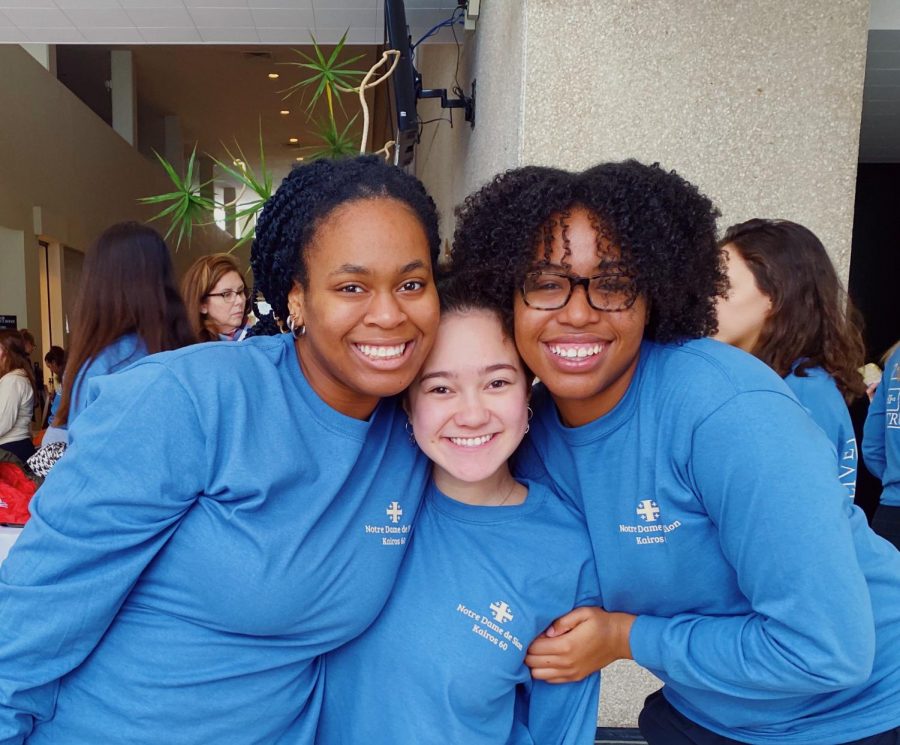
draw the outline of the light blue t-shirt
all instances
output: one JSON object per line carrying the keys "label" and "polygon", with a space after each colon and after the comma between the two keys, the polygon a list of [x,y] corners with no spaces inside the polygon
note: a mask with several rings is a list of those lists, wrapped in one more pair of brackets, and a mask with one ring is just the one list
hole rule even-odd
{"label": "light blue t-shirt", "polygon": [[367,422],[347,417],[326,405],[311,389],[300,370],[291,334],[231,344],[206,344],[148,357],[122,373],[95,379],[88,388],[92,401],[71,428],[71,446],[31,502],[32,518],[0,570],[0,743],[18,743],[25,734],[30,745],[120,742],[173,745],[311,743],[319,704],[319,656],[357,636],[377,617],[393,585],[427,481],[428,464],[404,431],[405,417],[396,399],[383,400]]}
{"label": "light blue t-shirt", "polygon": [[591,535],[605,609],[638,614],[629,637],[634,659],[665,681],[665,698],[686,717],[719,734],[747,743],[830,745],[865,737],[900,725],[900,552],[869,529],[864,514],[846,498],[846,490],[835,477],[833,447],[783,382],[767,365],[735,348],[710,340],[695,340],[677,346],[643,342],[638,365],[627,392],[611,412],[580,428],[563,427],[552,399],[541,386],[534,392],[531,436],[521,451],[518,473],[549,480],[583,512]]}
{"label": "light blue t-shirt", "polygon": [[855,497],[858,460],[858,450],[852,423],[847,405],[834,380],[823,368],[815,367],[807,370],[804,378],[792,371],[784,378],[785,382],[813,419],[825,433],[835,450],[837,461],[839,479],[845,486],[851,499]]}
{"label": "light blue t-shirt", "polygon": [[134,332],[122,336],[114,342],[101,350],[99,354],[78,370],[73,384],[72,393],[67,424],[62,427],[68,429],[88,404],[88,381],[96,377],[116,373],[143,358],[147,355],[147,350],[143,341]]}
{"label": "light blue t-shirt", "polygon": [[446,743],[465,745],[590,745],[594,742],[600,677],[592,675],[581,682],[561,685],[533,682],[524,660],[528,644],[557,618],[579,605],[599,605],[596,574],[589,539],[581,516],[545,487],[528,482],[529,494],[523,505],[496,507],[473,506],[453,500],[432,486],[415,524],[414,533],[393,594],[379,619],[359,638],[325,657],[325,694],[317,741],[321,745],[384,745]]}
{"label": "light blue t-shirt", "polygon": [[900,507],[900,348],[886,362],[882,379],[871,402],[865,424],[862,450],[865,463],[874,476],[881,480],[883,489],[880,500],[885,506]]}

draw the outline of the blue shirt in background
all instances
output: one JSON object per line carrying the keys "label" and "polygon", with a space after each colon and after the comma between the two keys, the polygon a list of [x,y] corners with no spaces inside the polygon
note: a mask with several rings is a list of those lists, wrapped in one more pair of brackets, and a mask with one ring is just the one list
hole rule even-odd
{"label": "blue shirt in background", "polygon": [[886,362],[882,379],[871,402],[864,428],[863,449],[864,460],[871,473],[882,481],[881,503],[887,506],[900,507],[900,348]]}
{"label": "blue shirt in background", "polygon": [[834,380],[824,369],[817,367],[806,370],[806,377],[800,377],[793,371],[783,378],[788,386],[819,427],[823,430],[835,449],[838,466],[839,479],[845,485],[852,500],[855,496],[858,461],[858,451],[854,430],[847,405]]}

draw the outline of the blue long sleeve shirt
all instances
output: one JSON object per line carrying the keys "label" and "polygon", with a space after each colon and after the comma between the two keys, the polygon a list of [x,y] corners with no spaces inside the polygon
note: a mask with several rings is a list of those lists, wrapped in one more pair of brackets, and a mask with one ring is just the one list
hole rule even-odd
{"label": "blue long sleeve shirt", "polygon": [[833,447],[774,371],[748,354],[711,340],[696,340],[677,346],[643,342],[636,372],[625,395],[611,412],[583,427],[565,428],[546,389],[535,392],[533,426],[518,465],[521,474],[550,480],[584,512],[593,545],[605,609],[638,615],[629,638],[634,659],[665,681],[664,695],[686,717],[720,734],[749,743],[829,745],[872,735],[900,724],[900,553],[869,530],[863,513],[850,502],[835,475]]}
{"label": "blue long sleeve shirt", "polygon": [[858,461],[858,448],[852,423],[847,405],[834,380],[824,369],[816,367],[806,370],[807,375],[802,377],[793,372],[784,377],[785,382],[816,423],[825,433],[834,448],[837,461],[838,477],[845,486],[851,499],[855,496]]}
{"label": "blue long sleeve shirt", "polygon": [[597,604],[597,579],[588,535],[580,515],[542,485],[531,482],[525,503],[507,507],[474,506],[452,500],[432,486],[416,522],[412,541],[392,596],[380,617],[365,634],[325,657],[325,695],[317,742],[323,745],[397,745],[401,743],[456,743],[468,745],[590,745],[594,742],[600,678],[595,674],[578,683],[555,685],[533,681],[524,660],[528,644],[558,617],[578,605]]}
{"label": "blue long sleeve shirt", "polygon": [[0,570],[0,743],[99,743],[111,741],[169,745],[311,743],[319,705],[319,656],[358,635],[377,617],[392,587],[427,480],[427,462],[405,435],[403,414],[396,400],[383,400],[367,422],[349,418],[328,407],[306,384],[289,334],[233,344],[199,345],[147,358],[122,373],[98,378],[90,386],[90,403],[72,426],[70,448],[32,500],[32,518]]}
{"label": "blue long sleeve shirt", "polygon": [[873,474],[882,481],[883,489],[881,496],[881,503],[888,506],[900,507],[900,348],[887,361],[882,379],[871,402],[864,428],[863,447],[863,455],[866,465]]}

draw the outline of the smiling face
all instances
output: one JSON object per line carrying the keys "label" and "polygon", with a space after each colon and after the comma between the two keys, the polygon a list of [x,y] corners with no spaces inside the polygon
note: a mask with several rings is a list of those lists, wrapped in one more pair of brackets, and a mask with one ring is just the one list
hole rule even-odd
{"label": "smiling face", "polygon": [[504,335],[500,321],[494,313],[484,310],[451,312],[442,318],[434,348],[408,393],[408,403],[414,435],[419,446],[434,463],[434,479],[439,489],[453,497],[483,484],[490,492],[500,480],[508,477],[507,461],[524,437],[527,421],[528,383],[513,341]]}
{"label": "smiling face", "polygon": [[[200,311],[210,329],[218,334],[231,333],[243,323],[246,313],[246,295],[244,282],[239,273],[232,271],[227,273],[216,283],[203,300],[200,306]],[[234,293],[232,297],[227,299],[220,294],[229,292]]]}
{"label": "smiling face", "polygon": [[723,249],[726,261],[729,288],[726,296],[718,298],[716,306],[718,330],[714,338],[752,353],[758,341],[772,310],[772,300],[760,290],[755,278],[746,262],[733,244],[728,244]]}
{"label": "smiling face", "polygon": [[[584,287],[576,287],[565,307],[549,311],[529,307],[518,292],[515,299],[515,331],[517,347],[525,362],[551,393],[565,423],[569,426],[580,426],[608,413],[624,395],[636,368],[648,312],[646,300],[640,295],[628,310],[611,312],[596,310],[590,306]],[[570,254],[566,257],[562,230],[556,218],[548,271],[590,277],[608,272],[615,275],[619,259],[618,250],[598,235],[592,226],[589,213],[582,208],[573,208],[566,222]],[[535,252],[535,263],[543,259],[543,245]]]}
{"label": "smiling face", "polygon": [[418,217],[402,203],[388,197],[353,201],[334,210],[319,225],[305,255],[308,279],[306,288],[296,284],[288,296],[288,307],[298,326],[305,326],[305,334],[296,341],[302,369],[313,390],[331,407],[349,416],[366,419],[381,397],[398,394],[409,385],[430,350],[439,318],[439,306],[433,280],[428,239]]}

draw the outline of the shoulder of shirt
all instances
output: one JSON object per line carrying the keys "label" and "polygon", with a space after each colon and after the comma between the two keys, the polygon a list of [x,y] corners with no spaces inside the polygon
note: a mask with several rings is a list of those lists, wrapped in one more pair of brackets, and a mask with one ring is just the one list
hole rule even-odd
{"label": "shoulder of shirt", "polygon": [[786,383],[797,396],[802,398],[804,392],[816,394],[822,396],[838,397],[843,400],[834,378],[825,370],[819,367],[806,369],[806,375],[802,376],[795,374],[792,370],[784,379]]}
{"label": "shoulder of shirt", "polygon": [[676,386],[687,392],[694,392],[706,399],[715,394],[726,396],[753,391],[770,391],[776,393],[789,394],[786,384],[771,368],[753,356],[735,347],[707,338],[668,344],[645,342],[642,347],[644,375],[649,371],[657,384],[662,383]]}
{"label": "shoulder of shirt", "polygon": [[150,355],[135,363],[134,368],[150,365],[158,365],[176,372],[191,372],[195,370],[207,375],[218,375],[224,370],[237,370],[245,365],[264,364],[268,362],[275,365],[288,346],[284,343],[283,335],[254,337],[238,342],[226,342],[214,341],[194,344],[178,349]]}

